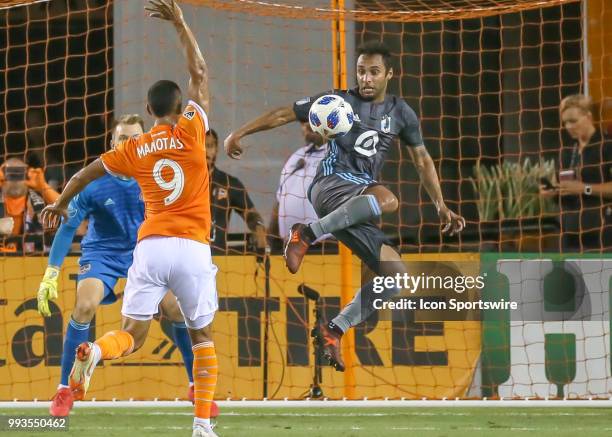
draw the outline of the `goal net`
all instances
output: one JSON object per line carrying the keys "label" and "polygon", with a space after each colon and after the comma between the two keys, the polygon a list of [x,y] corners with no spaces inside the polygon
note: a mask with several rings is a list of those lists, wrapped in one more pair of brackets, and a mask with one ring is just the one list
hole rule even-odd
{"label": "goal net", "polygon": [[[270,256],[258,252],[239,208],[215,225],[227,241],[214,243],[220,308],[213,327],[220,368],[218,399],[298,399],[318,394],[311,387],[316,379],[325,397],[414,399],[526,397],[609,397],[611,378],[609,300],[612,266],[602,227],[594,248],[580,243],[565,247],[558,202],[537,195],[542,179],[557,184],[561,157],[572,142],[560,123],[559,106],[562,97],[587,92],[597,104],[592,111],[596,126],[603,134],[612,118],[606,98],[612,94],[606,61],[612,42],[603,25],[612,18],[612,7],[599,1],[527,0],[399,0],[311,1],[191,0],[179,3],[209,64],[211,97],[210,123],[220,137],[215,167],[241,180],[231,188],[212,186],[213,206],[228,205],[231,195],[250,200],[268,226],[272,220],[286,159],[306,143],[297,123],[244,139],[247,149],[241,161],[230,160],[223,152],[223,139],[235,128],[265,111],[335,87],[355,85],[356,46],[367,40],[382,40],[392,49],[394,74],[388,92],[402,96],[420,117],[424,142],[435,163],[447,205],[467,219],[467,229],[459,236],[442,236],[436,212],[404,147],[392,148],[380,178],[399,198],[400,209],[383,217],[382,228],[408,262],[450,263],[464,275],[486,274],[489,281],[482,299],[518,301],[518,311],[481,312],[467,320],[430,320],[417,312],[397,321],[375,314],[346,338],[347,373],[342,374],[323,364],[319,380],[315,376],[316,349],[310,336],[317,310],[325,321],[335,316],[341,304],[340,289],[356,290],[362,281],[360,260],[341,257],[333,239],[312,248],[297,276],[286,273],[278,238]],[[44,167],[48,183],[60,189],[73,174],[108,148],[113,119],[123,114],[142,113],[148,129],[153,124],[145,109],[147,88],[158,79],[171,79],[186,90],[188,74],[173,26],[146,16],[143,2],[53,0],[45,2],[5,2],[0,5],[0,103],[0,159],[19,158],[32,167]],[[0,399],[50,399],[59,381],[63,337],[75,300],[79,245],[63,265],[59,298],[51,304],[52,317],[44,319],[37,313],[36,290],[44,272],[51,236],[35,232],[5,237],[0,262]],[[96,369],[89,396],[98,399],[185,399],[188,382],[169,322],[161,315],[139,352]],[[91,325],[90,339],[120,326],[120,302],[100,307]],[[303,285],[321,295],[318,301],[302,296]],[[115,291],[120,297],[125,281],[120,281]],[[580,221],[580,232],[593,225]]]}

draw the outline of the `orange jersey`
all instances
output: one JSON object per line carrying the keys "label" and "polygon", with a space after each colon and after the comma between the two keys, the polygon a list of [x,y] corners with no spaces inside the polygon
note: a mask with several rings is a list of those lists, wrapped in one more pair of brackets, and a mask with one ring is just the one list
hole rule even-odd
{"label": "orange jersey", "polygon": [[145,134],[118,144],[115,149],[100,156],[108,173],[127,176],[135,178],[141,188],[145,205],[145,219],[139,230],[138,240],[154,235],[181,237],[209,244],[211,221],[209,186],[209,175],[206,162],[205,137],[208,127],[208,120],[205,112],[196,102],[190,101],[175,126],[157,125]]}

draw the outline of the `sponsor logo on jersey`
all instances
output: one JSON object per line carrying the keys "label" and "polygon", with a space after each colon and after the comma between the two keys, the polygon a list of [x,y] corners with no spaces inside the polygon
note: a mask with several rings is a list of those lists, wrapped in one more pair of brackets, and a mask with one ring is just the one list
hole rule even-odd
{"label": "sponsor logo on jersey", "polygon": [[382,132],[387,133],[389,133],[391,130],[391,117],[388,115],[386,115],[382,118],[380,128]]}
{"label": "sponsor logo on jersey", "polygon": [[355,142],[354,149],[359,153],[365,156],[370,157],[377,153],[376,145],[377,146],[379,142],[379,137],[378,132],[373,130],[369,130],[359,135]]}
{"label": "sponsor logo on jersey", "polygon": [[195,115],[195,110],[188,110],[190,111],[185,111],[183,114],[183,116],[189,120],[192,120]]}
{"label": "sponsor logo on jersey", "polygon": [[81,275],[87,273],[91,268],[91,264],[88,263],[88,264],[81,265],[79,269],[79,274]]}

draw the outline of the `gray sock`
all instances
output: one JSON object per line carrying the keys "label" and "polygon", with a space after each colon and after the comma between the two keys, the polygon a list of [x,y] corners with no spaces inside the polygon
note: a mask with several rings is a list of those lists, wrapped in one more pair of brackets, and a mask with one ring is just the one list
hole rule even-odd
{"label": "gray sock", "polygon": [[353,225],[369,221],[381,215],[381,210],[374,195],[360,195],[350,199],[334,211],[315,222],[309,224],[316,238],[328,233],[332,233],[349,227]]}
{"label": "gray sock", "polygon": [[336,325],[344,332],[352,327],[357,325],[368,318],[375,310],[372,305],[373,299],[380,299],[386,301],[397,295],[401,290],[396,288],[390,289],[386,289],[381,293],[374,293],[373,288],[373,281],[370,281],[358,291],[351,302],[344,307],[338,315],[331,321]]}

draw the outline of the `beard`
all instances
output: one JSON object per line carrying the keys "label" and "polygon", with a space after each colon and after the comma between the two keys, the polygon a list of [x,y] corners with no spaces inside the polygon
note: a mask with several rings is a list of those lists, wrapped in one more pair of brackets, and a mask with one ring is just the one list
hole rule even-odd
{"label": "beard", "polygon": [[376,94],[368,95],[367,96],[362,94],[361,89],[359,89],[359,94],[362,100],[367,101],[371,101],[375,100],[376,96]]}

